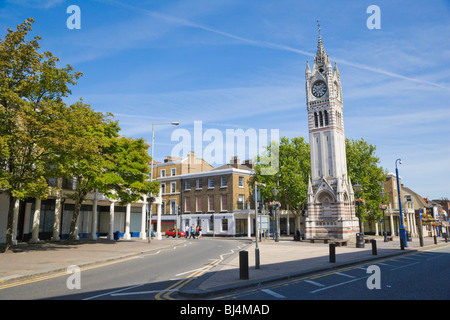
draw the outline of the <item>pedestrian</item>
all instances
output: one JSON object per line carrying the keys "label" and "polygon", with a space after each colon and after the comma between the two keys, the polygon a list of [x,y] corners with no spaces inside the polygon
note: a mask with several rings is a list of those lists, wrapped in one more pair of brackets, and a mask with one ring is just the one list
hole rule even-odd
{"label": "pedestrian", "polygon": [[202,238],[202,227],[200,226],[198,226],[198,239]]}
{"label": "pedestrian", "polygon": [[185,238],[188,238],[189,236],[189,225],[186,225],[185,230]]}
{"label": "pedestrian", "polygon": [[195,240],[195,231],[194,224],[192,224],[190,231],[190,235],[189,240],[192,236]]}

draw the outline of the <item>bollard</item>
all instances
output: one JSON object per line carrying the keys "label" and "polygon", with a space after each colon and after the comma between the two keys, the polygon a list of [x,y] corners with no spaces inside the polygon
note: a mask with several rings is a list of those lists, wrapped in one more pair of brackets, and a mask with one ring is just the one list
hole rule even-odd
{"label": "bollard", "polygon": [[405,250],[405,246],[403,237],[400,237],[400,242],[401,250]]}
{"label": "bollard", "polygon": [[248,251],[240,251],[239,254],[239,266],[240,280],[245,280],[249,279],[249,275],[248,256]]}
{"label": "bollard", "polygon": [[448,236],[446,231],[445,236],[445,242],[448,243]]}
{"label": "bollard", "polygon": [[259,248],[255,248],[255,269],[259,269],[260,267],[260,259]]}
{"label": "bollard", "polygon": [[374,239],[371,240],[372,248],[372,255],[377,255],[377,249],[376,240]]}
{"label": "bollard", "polygon": [[436,235],[432,236],[434,237],[434,244],[437,244],[437,236]]}
{"label": "bollard", "polygon": [[336,255],[335,250],[336,244],[334,243],[330,243],[329,246],[329,262],[331,263],[335,263],[336,261]]}

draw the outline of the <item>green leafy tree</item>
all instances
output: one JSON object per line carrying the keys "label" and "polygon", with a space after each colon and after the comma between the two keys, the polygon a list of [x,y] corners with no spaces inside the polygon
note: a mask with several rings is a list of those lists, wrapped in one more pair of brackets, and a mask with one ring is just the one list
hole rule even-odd
{"label": "green leafy tree", "polygon": [[48,193],[47,178],[52,163],[55,158],[47,139],[55,136],[59,129],[58,122],[52,122],[62,114],[54,112],[61,109],[62,97],[67,97],[70,93],[69,85],[75,84],[81,73],[73,71],[72,67],[59,68],[55,65],[59,60],[49,52],[38,53],[40,37],[36,36],[31,40],[25,40],[34,20],[30,17],[14,31],[8,28],[8,32],[4,39],[0,39],[0,145],[2,149],[0,153],[0,163],[1,167],[0,184],[9,196],[10,201],[7,221],[6,240],[6,251],[13,242],[14,221],[17,221],[18,205],[20,200],[30,196],[46,198]]}
{"label": "green leafy tree", "polygon": [[381,183],[385,181],[387,172],[379,165],[380,160],[376,155],[376,146],[372,145],[362,138],[359,140],[352,140],[346,139],[346,150],[348,173],[353,185],[357,182],[362,186],[362,190],[359,193],[359,197],[365,200],[365,205],[361,206],[361,217],[370,222],[375,222],[381,220],[382,212],[378,209],[382,200],[379,194],[381,190]]}
{"label": "green leafy tree", "polygon": [[[310,174],[310,153],[309,144],[305,142],[304,137],[297,137],[290,139],[283,136],[277,149],[272,147],[277,142],[273,142],[267,148],[266,154],[260,155],[257,159],[257,164],[255,168],[256,173],[256,177],[250,180],[252,187],[255,181],[266,184],[266,187],[261,189],[261,194],[264,199],[270,200],[274,200],[271,190],[275,187],[279,190],[277,199],[285,210],[288,206],[295,214],[300,215],[306,204],[307,194],[308,178]],[[269,164],[269,160],[273,161],[277,160],[278,170],[274,170],[273,175],[264,174],[264,166],[260,163],[265,163]],[[278,149],[278,159],[274,159],[270,152]]]}

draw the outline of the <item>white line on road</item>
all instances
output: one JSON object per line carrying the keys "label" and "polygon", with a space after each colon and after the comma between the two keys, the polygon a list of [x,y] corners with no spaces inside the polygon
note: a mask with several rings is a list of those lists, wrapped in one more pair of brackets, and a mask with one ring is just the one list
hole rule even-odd
{"label": "white line on road", "polygon": [[163,292],[175,292],[179,290],[177,289],[169,289],[167,290],[161,290],[143,291],[137,292],[119,293],[115,293],[109,294],[112,296],[118,296],[135,295],[149,294]]}
{"label": "white line on road", "polygon": [[262,289],[260,290],[276,298],[282,299],[286,298],[286,297],[273,291],[269,289]]}
{"label": "white line on road", "polygon": [[367,278],[370,276],[363,276],[365,277],[358,278],[344,282],[329,286],[314,290],[309,293],[314,293],[325,290],[336,287],[350,283]]}
{"label": "white line on road", "polygon": [[314,285],[316,286],[323,287],[326,286],[322,284],[314,281],[308,280],[303,280],[306,282]]}
{"label": "white line on road", "polygon": [[350,278],[357,278],[354,276],[342,273],[336,272],[338,273],[334,273],[337,275],[344,276]]}

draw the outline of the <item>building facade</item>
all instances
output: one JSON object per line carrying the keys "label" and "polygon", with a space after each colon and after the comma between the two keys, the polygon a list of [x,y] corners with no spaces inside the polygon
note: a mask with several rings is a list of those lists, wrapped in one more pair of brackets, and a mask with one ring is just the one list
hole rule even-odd
{"label": "building facade", "polygon": [[249,180],[254,173],[252,163],[248,160],[241,164],[236,156],[229,163],[215,169],[202,159],[195,158],[198,165],[195,169],[186,165],[188,160],[166,158],[165,162],[154,169],[157,175],[156,180],[160,182],[160,194],[157,198],[153,210],[152,221],[154,230],[158,230],[158,210],[160,210],[160,231],[163,235],[167,229],[177,227],[182,231],[193,225],[202,227],[204,235],[219,236],[235,236],[240,235],[249,236],[254,230],[254,211],[252,201],[252,188],[249,184]]}
{"label": "building facade", "polygon": [[355,216],[354,193],[347,171],[343,114],[342,88],[338,69],[336,63],[333,70],[328,56],[324,49],[321,37],[319,33],[317,52],[314,59],[314,65],[311,71],[308,61],[305,72],[306,84],[306,102],[308,114],[309,138],[311,157],[311,174],[307,194],[307,200],[308,216],[305,222],[305,232],[306,238],[313,238],[332,237],[342,239],[347,239],[359,231],[358,220]]}

